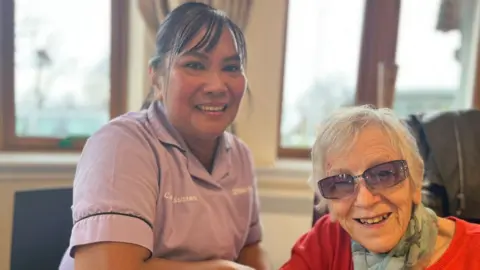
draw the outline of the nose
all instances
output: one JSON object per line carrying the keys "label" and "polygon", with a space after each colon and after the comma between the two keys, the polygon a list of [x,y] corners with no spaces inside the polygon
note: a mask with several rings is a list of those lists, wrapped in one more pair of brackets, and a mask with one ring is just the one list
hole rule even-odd
{"label": "nose", "polygon": [[367,208],[379,202],[380,202],[381,199],[379,195],[374,193],[370,190],[368,188],[365,183],[366,182],[362,179],[361,180],[357,182],[357,192],[355,202],[355,206],[366,208]]}
{"label": "nose", "polygon": [[222,77],[222,75],[217,72],[211,72],[207,78],[203,89],[205,93],[216,95],[220,94],[224,94],[227,90],[228,89],[226,84]]}

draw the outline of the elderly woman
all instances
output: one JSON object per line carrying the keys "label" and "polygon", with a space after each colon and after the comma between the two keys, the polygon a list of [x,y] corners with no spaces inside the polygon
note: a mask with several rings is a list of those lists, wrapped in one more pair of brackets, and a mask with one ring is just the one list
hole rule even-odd
{"label": "elderly woman", "polygon": [[480,269],[480,226],[453,217],[441,218],[421,204],[421,190],[424,168],[415,140],[403,123],[388,109],[375,109],[365,106],[342,110],[328,118],[322,125],[312,150],[313,168],[312,180],[321,198],[321,204],[327,204],[330,214],[323,216],[310,231],[301,237],[293,247],[291,258],[281,269],[287,270],[320,269],[324,270],[365,269]]}

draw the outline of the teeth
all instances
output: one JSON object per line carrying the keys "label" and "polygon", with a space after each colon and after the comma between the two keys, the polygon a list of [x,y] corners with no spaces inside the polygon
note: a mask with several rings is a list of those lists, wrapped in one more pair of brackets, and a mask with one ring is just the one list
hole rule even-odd
{"label": "teeth", "polygon": [[225,107],[226,106],[209,106],[199,105],[201,106],[197,106],[202,110],[205,111],[216,112],[223,111]]}
{"label": "teeth", "polygon": [[380,222],[386,219],[387,217],[388,219],[389,214],[384,214],[386,215],[375,217],[376,218],[363,219],[359,219],[361,223],[366,224],[375,224]]}

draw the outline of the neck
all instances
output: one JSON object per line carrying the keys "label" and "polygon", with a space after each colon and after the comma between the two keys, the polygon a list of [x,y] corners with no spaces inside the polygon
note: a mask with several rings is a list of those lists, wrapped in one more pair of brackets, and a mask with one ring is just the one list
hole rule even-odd
{"label": "neck", "polygon": [[455,232],[455,222],[451,220],[444,218],[438,218],[438,233],[434,251],[429,261],[429,265],[436,263],[443,255],[447,250],[454,236]]}
{"label": "neck", "polygon": [[218,144],[220,138],[218,137],[210,139],[202,139],[198,138],[194,138],[186,139],[185,137],[185,141],[191,152],[210,173],[212,172],[215,154]]}

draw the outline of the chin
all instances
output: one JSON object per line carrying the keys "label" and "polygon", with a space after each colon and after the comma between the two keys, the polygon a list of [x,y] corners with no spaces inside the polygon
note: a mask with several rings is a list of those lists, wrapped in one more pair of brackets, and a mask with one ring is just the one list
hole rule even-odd
{"label": "chin", "polygon": [[363,246],[368,250],[373,253],[381,254],[390,252],[395,246],[396,245],[386,246],[385,244],[381,243],[369,243],[365,245],[361,245]]}
{"label": "chin", "polygon": [[367,238],[361,239],[364,237],[359,237],[361,238],[357,240],[356,238],[356,241],[362,245],[364,247],[371,252],[376,253],[387,253],[393,249],[397,244],[399,241],[401,237],[397,240],[397,237],[393,238],[392,235],[386,235],[382,236],[373,238]]}
{"label": "chin", "polygon": [[199,134],[203,134],[199,136],[201,136],[207,138],[214,138],[222,136],[225,131],[226,128],[220,128],[222,127],[215,128],[217,127],[212,127],[210,128],[202,128],[198,130]]}
{"label": "chin", "polygon": [[217,121],[215,122],[208,122],[198,123],[197,128],[197,130],[203,134],[207,135],[211,135],[218,136],[223,134],[227,129],[230,125],[230,121]]}

